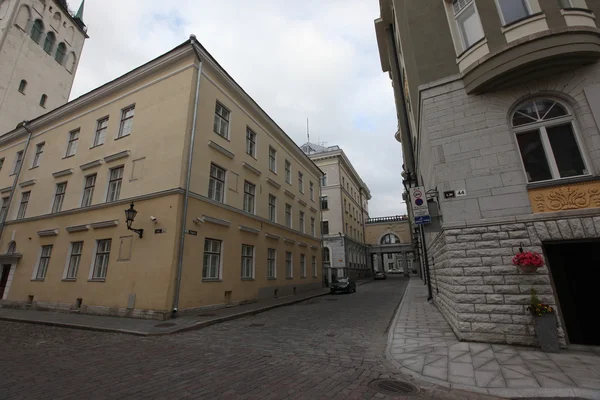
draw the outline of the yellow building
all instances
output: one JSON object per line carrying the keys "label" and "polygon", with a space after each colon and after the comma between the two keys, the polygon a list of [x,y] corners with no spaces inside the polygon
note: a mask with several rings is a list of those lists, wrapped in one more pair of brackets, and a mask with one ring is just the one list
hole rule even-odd
{"label": "yellow building", "polygon": [[[272,119],[252,99],[192,36],[190,40],[152,61],[0,137],[0,194],[2,198],[0,252],[0,297],[4,306],[30,305],[38,308],[79,310],[88,313],[120,315],[161,319],[178,312],[294,293],[321,286],[320,220],[318,203],[321,172]],[[293,184],[285,179],[284,166],[288,161],[302,177]],[[131,227],[143,233],[129,230],[124,210],[132,204],[137,213]]]}

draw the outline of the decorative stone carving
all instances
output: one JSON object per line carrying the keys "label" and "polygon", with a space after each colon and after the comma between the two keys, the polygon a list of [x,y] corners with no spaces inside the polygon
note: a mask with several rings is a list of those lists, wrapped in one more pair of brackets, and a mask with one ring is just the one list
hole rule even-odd
{"label": "decorative stone carving", "polygon": [[600,207],[600,182],[592,182],[588,184],[572,185],[530,191],[530,197],[534,212],[548,212],[583,209]]}

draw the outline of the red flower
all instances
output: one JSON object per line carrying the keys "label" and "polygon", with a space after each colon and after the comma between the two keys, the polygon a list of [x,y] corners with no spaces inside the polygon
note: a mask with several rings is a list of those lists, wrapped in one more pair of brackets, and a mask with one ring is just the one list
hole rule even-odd
{"label": "red flower", "polygon": [[514,265],[523,266],[533,266],[540,269],[544,264],[543,257],[542,259],[541,255],[535,252],[527,252],[522,252],[515,255],[512,261]]}

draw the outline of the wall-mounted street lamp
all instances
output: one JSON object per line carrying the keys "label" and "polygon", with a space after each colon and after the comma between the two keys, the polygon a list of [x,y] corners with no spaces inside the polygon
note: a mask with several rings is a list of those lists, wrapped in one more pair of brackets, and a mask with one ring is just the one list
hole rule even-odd
{"label": "wall-mounted street lamp", "polygon": [[131,226],[134,221],[137,214],[137,212],[134,208],[134,204],[133,201],[130,205],[130,208],[125,210],[127,229],[135,232],[139,235],[139,239],[143,237],[143,229],[135,229],[131,227]]}

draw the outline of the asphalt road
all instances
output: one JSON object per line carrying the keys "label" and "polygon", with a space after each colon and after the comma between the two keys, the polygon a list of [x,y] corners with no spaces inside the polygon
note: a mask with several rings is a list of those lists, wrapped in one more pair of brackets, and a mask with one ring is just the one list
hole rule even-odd
{"label": "asphalt road", "polygon": [[384,281],[370,282],[359,287],[356,293],[323,296],[305,302],[214,326],[198,331],[162,337],[141,338],[133,336],[58,328],[0,321],[0,399],[195,399],[366,399],[387,397],[367,387],[372,380],[393,375],[384,361],[388,327],[409,280],[398,277],[389,277]]}

